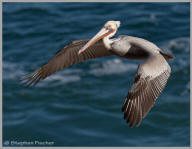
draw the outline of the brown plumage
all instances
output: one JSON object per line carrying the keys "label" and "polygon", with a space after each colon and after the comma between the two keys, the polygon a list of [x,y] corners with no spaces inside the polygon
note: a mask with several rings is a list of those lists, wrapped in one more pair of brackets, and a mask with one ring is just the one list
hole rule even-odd
{"label": "brown plumage", "polygon": [[79,55],[78,52],[89,40],[90,39],[86,39],[84,40],[80,40],[74,41],[66,46],[58,52],[57,53],[53,58],[44,65],[38,69],[34,72],[30,74],[23,77],[23,80],[26,84],[26,86],[35,85],[41,80],[42,80],[54,73],[71,65],[84,61],[88,59],[97,58],[101,57],[108,56],[112,55],[112,52],[108,51],[104,46],[101,40],[94,44],[96,45],[93,46],[88,48],[86,51]]}
{"label": "brown plumage", "polygon": [[[141,121],[147,114],[154,104],[156,100],[164,88],[170,75],[171,70],[165,59],[160,55],[152,57],[149,60],[144,63],[139,65],[137,73],[135,79],[134,83],[126,98],[122,108],[122,110],[124,113],[124,119],[128,122],[129,122],[131,127],[133,127],[136,122],[137,127],[138,126],[139,126]],[[149,64],[148,63],[153,61],[157,61],[159,60],[161,62],[156,68],[148,70],[149,68],[145,69],[146,65],[148,68]],[[160,66],[161,67],[162,67],[161,71],[159,71]]]}
{"label": "brown plumage", "polygon": [[123,58],[130,59],[145,59],[145,61],[139,65],[137,71],[133,85],[128,93],[126,98],[122,107],[122,111],[124,112],[124,119],[129,123],[132,128],[134,125],[139,126],[143,118],[146,116],[165,87],[171,72],[171,69],[169,65],[166,60],[173,59],[173,56],[169,54],[163,52],[161,49],[151,42],[140,38],[129,36],[121,36],[118,38],[111,39],[111,37],[115,35],[117,29],[120,25],[120,21],[108,21],[100,31],[91,39],[80,40],[74,41],[66,46],[61,50],[49,61],[44,65],[32,73],[23,77],[24,83],[28,86],[37,84],[39,81],[44,79],[54,73],[69,66],[89,59],[102,57],[107,56],[115,55]]}

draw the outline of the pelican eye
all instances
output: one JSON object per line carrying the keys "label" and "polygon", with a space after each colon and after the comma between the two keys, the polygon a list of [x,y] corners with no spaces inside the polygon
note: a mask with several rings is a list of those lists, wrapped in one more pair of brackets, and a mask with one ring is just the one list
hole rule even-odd
{"label": "pelican eye", "polygon": [[110,25],[104,27],[108,30],[113,30],[113,27]]}

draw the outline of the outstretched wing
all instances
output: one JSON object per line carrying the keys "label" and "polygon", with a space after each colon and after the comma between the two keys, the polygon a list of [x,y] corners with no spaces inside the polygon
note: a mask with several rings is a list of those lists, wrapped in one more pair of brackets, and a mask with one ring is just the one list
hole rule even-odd
{"label": "outstretched wing", "polygon": [[58,52],[57,53],[53,58],[44,65],[34,72],[30,74],[23,77],[22,79],[24,83],[28,86],[37,84],[40,80],[44,79],[48,76],[60,70],[69,66],[86,60],[89,59],[107,56],[109,56],[113,54],[107,50],[104,46],[102,41],[101,40],[96,43],[85,51],[79,55],[78,52],[89,40],[90,39],[86,39],[84,40],[80,40],[74,41],[66,46]]}
{"label": "outstretched wing", "polygon": [[133,127],[135,123],[138,127],[140,125],[142,118],[144,118],[147,114],[154,104],[156,100],[164,88],[170,75],[171,69],[167,62],[160,53],[156,55],[153,55],[148,58],[145,62],[139,65],[135,79],[132,87],[127,96],[123,105],[122,110],[124,113],[124,118],[129,124],[130,122],[130,127]]}

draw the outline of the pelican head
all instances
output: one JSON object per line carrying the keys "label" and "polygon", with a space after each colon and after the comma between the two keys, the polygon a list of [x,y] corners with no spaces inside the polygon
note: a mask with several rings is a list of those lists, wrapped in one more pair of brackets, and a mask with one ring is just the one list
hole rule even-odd
{"label": "pelican head", "polygon": [[86,44],[79,50],[78,54],[82,53],[84,51],[99,40],[102,39],[106,38],[110,38],[110,37],[114,36],[117,30],[120,26],[120,21],[107,21],[100,31]]}
{"label": "pelican head", "polygon": [[106,36],[105,34],[103,38],[106,37],[110,37],[114,36],[117,30],[120,26],[120,21],[107,21],[102,29],[104,28],[104,29],[108,31],[108,33]]}

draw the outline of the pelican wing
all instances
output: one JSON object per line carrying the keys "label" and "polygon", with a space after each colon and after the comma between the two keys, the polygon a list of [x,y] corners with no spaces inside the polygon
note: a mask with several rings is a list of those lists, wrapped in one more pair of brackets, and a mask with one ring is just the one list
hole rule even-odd
{"label": "pelican wing", "polygon": [[140,125],[142,118],[144,118],[147,114],[154,104],[156,100],[164,88],[170,75],[171,69],[167,62],[166,61],[161,54],[156,54],[158,55],[153,55],[148,58],[145,62],[139,65],[135,79],[131,89],[128,93],[128,94],[122,107],[122,111],[124,112],[124,118],[129,124],[130,122],[130,127],[134,127],[135,122],[138,127]]}
{"label": "pelican wing", "polygon": [[80,40],[74,41],[66,46],[58,52],[56,54],[53,58],[44,65],[34,72],[30,74],[23,77],[24,84],[25,82],[27,86],[28,86],[37,84],[40,80],[44,79],[48,76],[62,69],[74,64],[84,61],[88,59],[97,58],[101,57],[108,56],[112,55],[104,46],[102,41],[101,40],[96,43],[87,49],[87,50],[80,54],[78,54],[78,52],[89,40],[90,39],[86,39],[84,40]]}

